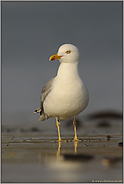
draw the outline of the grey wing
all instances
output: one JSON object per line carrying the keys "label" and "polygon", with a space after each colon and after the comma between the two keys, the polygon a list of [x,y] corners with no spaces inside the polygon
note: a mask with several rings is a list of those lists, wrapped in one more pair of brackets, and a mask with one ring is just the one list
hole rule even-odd
{"label": "grey wing", "polygon": [[41,111],[43,111],[43,103],[45,99],[51,90],[52,89],[52,85],[53,83],[55,78],[53,78],[49,80],[45,85],[42,90],[41,95]]}
{"label": "grey wing", "polygon": [[43,88],[41,94],[41,107],[35,110],[34,113],[40,113],[40,116],[39,121],[43,121],[48,119],[50,117],[48,115],[44,113],[43,104],[44,101],[47,96],[50,92],[52,88],[52,84],[53,84],[55,78],[53,78],[47,82]]}

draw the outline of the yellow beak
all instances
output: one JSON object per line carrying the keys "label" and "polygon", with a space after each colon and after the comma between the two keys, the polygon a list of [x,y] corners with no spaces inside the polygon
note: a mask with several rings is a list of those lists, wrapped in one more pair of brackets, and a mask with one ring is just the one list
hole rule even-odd
{"label": "yellow beak", "polygon": [[58,56],[58,52],[57,54],[53,55],[49,58],[49,61],[53,61],[57,59],[59,59],[63,56]]}

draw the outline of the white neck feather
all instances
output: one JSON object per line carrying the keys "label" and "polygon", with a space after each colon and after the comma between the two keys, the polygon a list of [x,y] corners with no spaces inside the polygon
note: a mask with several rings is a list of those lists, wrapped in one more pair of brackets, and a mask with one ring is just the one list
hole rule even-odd
{"label": "white neck feather", "polygon": [[78,76],[79,78],[78,69],[78,62],[75,63],[61,63],[58,70],[57,77],[61,78],[62,79],[68,80],[70,77],[72,81],[73,79],[74,78]]}

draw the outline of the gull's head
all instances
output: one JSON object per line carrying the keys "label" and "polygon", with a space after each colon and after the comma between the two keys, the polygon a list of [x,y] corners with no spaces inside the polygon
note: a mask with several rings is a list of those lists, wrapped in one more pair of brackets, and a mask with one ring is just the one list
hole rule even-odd
{"label": "gull's head", "polygon": [[60,59],[58,60],[62,63],[72,63],[79,62],[79,51],[77,47],[71,44],[65,44],[61,46],[60,46],[58,50],[58,53],[54,55],[51,56],[49,60],[52,61],[57,60],[55,59]]}

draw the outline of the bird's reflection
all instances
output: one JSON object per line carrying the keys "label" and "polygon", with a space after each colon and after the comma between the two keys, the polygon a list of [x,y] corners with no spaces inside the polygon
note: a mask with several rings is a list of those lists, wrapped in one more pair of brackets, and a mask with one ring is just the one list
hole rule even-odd
{"label": "bird's reflection", "polygon": [[60,156],[61,143],[61,141],[58,141],[58,148],[57,153],[57,157]]}
{"label": "bird's reflection", "polygon": [[77,151],[77,147],[79,142],[78,141],[74,141],[74,152],[76,155]]}
{"label": "bird's reflection", "polygon": [[[61,146],[61,141],[58,141],[58,145],[57,154],[56,153],[57,157],[60,156]],[[74,154],[78,153],[77,152],[78,143],[80,143],[78,141],[74,141]]]}

